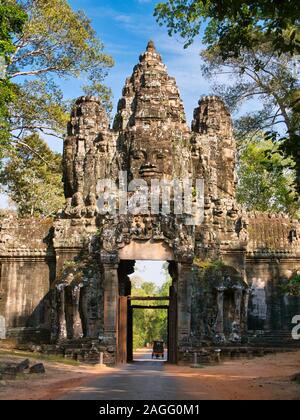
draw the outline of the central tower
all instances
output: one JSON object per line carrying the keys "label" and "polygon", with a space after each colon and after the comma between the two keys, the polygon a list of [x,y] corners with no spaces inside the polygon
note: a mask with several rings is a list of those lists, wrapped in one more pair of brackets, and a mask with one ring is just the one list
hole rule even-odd
{"label": "central tower", "polygon": [[129,179],[171,179],[188,174],[190,169],[188,159],[189,130],[187,126],[183,104],[174,78],[170,77],[165,66],[152,41],[147,44],[146,52],[140,56],[140,62],[134,69],[132,76],[127,79],[123,91],[123,96],[118,105],[118,111],[113,124],[113,130],[119,133],[117,146],[123,156],[122,169],[128,172]]}

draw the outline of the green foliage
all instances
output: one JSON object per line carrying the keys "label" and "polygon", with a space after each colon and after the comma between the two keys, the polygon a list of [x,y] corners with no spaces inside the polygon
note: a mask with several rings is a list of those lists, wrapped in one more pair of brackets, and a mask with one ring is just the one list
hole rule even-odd
{"label": "green foliage", "polygon": [[273,212],[284,212],[289,214],[293,217],[299,216],[299,204],[294,186],[295,172],[291,169],[294,165],[290,158],[286,159],[282,156],[279,145],[274,145],[271,140],[265,140],[262,138],[258,137],[242,144],[240,148],[238,170],[237,200],[249,210],[253,210]]}
{"label": "green foliage", "polygon": [[[76,76],[83,75],[92,80],[102,80],[107,68],[113,65],[113,61],[110,57],[103,53],[103,45],[99,40],[89,20],[82,11],[74,12],[66,0],[19,0],[19,2],[24,8],[29,15],[29,19],[23,31],[23,37],[17,45],[21,49],[12,58],[13,69],[20,68],[19,72],[25,75],[33,73],[38,74],[48,72],[53,72],[61,76],[72,75]],[[30,65],[30,70],[26,70],[28,65]],[[15,77],[16,73],[11,75]]]}
{"label": "green foliage", "polygon": [[289,0],[281,1],[267,0],[263,1],[258,0],[169,0],[156,6],[155,14],[160,24],[166,24],[170,35],[177,33],[186,40],[186,46],[190,45],[196,37],[204,32],[204,42],[210,47],[216,44],[220,44],[222,58],[238,57],[244,48],[250,49],[258,44],[261,33],[272,41],[274,49],[279,53],[285,53],[296,54],[300,52],[300,28],[299,5],[298,0]]}
{"label": "green foliage", "polygon": [[[167,343],[168,333],[168,311],[163,309],[134,309],[133,314],[133,348],[135,349],[144,347],[148,343],[152,344],[153,340],[161,340]],[[154,283],[148,282],[143,282],[132,279],[132,290],[131,294],[134,296],[169,296],[169,288],[172,282],[170,277],[166,275],[166,282],[159,288]],[[132,304],[141,304],[140,300],[136,302],[133,301]],[[166,302],[160,301],[160,304],[169,304]]]}
{"label": "green foliage", "polygon": [[196,267],[201,269],[204,270],[213,269],[218,270],[222,269],[225,265],[223,261],[216,259],[201,259],[197,257],[196,257],[193,262],[193,263]]}
{"label": "green foliage", "polygon": [[280,288],[282,293],[285,294],[287,294],[291,296],[300,296],[300,274],[296,273],[294,273],[291,278],[287,279],[289,280],[284,281]]}
{"label": "green foliage", "polygon": [[58,136],[62,136],[65,131],[69,117],[69,108],[68,103],[63,100],[63,95],[61,91],[54,82],[43,77],[33,80],[25,81],[18,93],[14,101],[14,106],[10,108],[11,127],[18,136],[12,141],[17,143],[21,139],[33,132],[39,131],[45,134]]}
{"label": "green foliage", "polygon": [[7,80],[0,80],[0,169],[1,167],[1,159],[5,156],[4,151],[8,149],[10,145],[10,133],[9,114],[8,107],[11,102],[15,99],[15,86]]}
{"label": "green foliage", "polygon": [[4,57],[6,62],[9,62],[9,55],[14,52],[15,52],[16,48],[14,44],[14,37],[22,34],[23,27],[27,19],[27,16],[25,12],[15,1],[11,0],[0,0],[0,56]]}
{"label": "green foliage", "polygon": [[[7,35],[12,47],[6,50],[6,77],[10,82],[15,81],[18,85],[17,94],[10,97],[9,118],[10,130],[14,145],[18,143],[33,132],[39,131],[62,138],[62,133],[65,129],[70,103],[64,100],[62,93],[58,86],[58,79],[74,78],[80,78],[85,81],[84,91],[92,91],[101,97],[104,106],[111,108],[110,91],[103,84],[109,68],[113,66],[113,59],[108,55],[104,53],[104,47],[98,38],[89,20],[83,12],[74,12],[66,0],[10,0],[5,2],[12,8],[19,10],[22,18],[13,20]],[[0,31],[7,32],[3,19],[0,23]]]}
{"label": "green foliage", "polygon": [[34,134],[24,140],[24,143],[19,143],[15,149],[11,149],[5,162],[3,170],[0,176],[0,180],[4,190],[16,205],[20,216],[49,216],[53,214],[63,206],[64,202],[64,198],[62,180],[61,155],[51,151],[47,145],[37,134]]}
{"label": "green foliage", "polygon": [[236,125],[242,136],[251,132],[274,129],[278,125],[283,124],[287,131],[292,130],[300,122],[292,119],[297,116],[293,113],[292,103],[294,103],[294,110],[296,110],[297,98],[297,92],[299,88],[299,82],[294,63],[289,55],[283,54],[279,57],[275,54],[270,42],[262,39],[256,47],[250,50],[245,49],[240,57],[222,60],[220,47],[217,43],[213,48],[203,51],[201,55],[204,60],[204,64],[202,68],[203,73],[207,78],[217,80],[224,75],[229,75],[230,82],[224,84],[214,83],[213,90],[224,98],[231,111],[235,111],[248,101],[254,99],[261,103],[261,109],[246,115],[237,120]]}
{"label": "green foliage", "polygon": [[10,136],[9,113],[8,107],[16,97],[16,86],[10,82],[7,76],[7,67],[10,62],[10,55],[15,52],[16,48],[14,44],[14,38],[21,35],[23,27],[27,18],[26,14],[15,2],[7,0],[0,0],[0,160],[4,155],[4,151],[9,145]]}

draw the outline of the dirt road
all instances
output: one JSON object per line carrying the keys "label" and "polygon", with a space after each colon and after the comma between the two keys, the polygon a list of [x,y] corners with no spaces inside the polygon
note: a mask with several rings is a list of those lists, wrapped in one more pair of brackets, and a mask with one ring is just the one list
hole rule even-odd
{"label": "dirt road", "polygon": [[141,400],[149,399],[154,400],[205,400],[226,399],[230,400],[251,399],[300,399],[300,385],[290,382],[290,376],[299,371],[300,373],[300,353],[289,353],[269,356],[261,359],[232,361],[216,366],[206,367],[202,369],[193,369],[186,367],[167,365],[159,361],[152,361],[149,351],[135,355],[136,362],[118,369],[88,383],[63,396],[62,399],[73,400],[81,399],[86,400],[128,400],[132,399]]}
{"label": "dirt road", "polygon": [[[33,400],[52,400],[56,399],[75,400],[106,400],[128,400],[132,399],[143,400],[182,400],[214,400],[218,399],[231,400],[252,399],[275,400],[300,400],[300,385],[290,380],[291,376],[300,371],[300,352],[279,354],[251,360],[239,360],[229,361],[216,366],[209,366],[199,369],[165,364],[161,361],[151,360],[151,350],[135,353],[135,362],[122,367],[108,368],[97,366],[71,366],[60,363],[44,362],[46,369],[46,375],[27,375],[15,381],[0,381],[0,400],[10,399]],[[13,356],[0,355],[0,361],[22,361],[25,355]]]}

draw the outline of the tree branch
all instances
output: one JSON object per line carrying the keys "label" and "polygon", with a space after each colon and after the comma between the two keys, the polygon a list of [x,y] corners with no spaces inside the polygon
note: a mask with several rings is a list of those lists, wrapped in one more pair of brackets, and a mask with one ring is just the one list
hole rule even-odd
{"label": "tree branch", "polygon": [[35,155],[41,160],[50,168],[51,168],[51,165],[37,152],[33,149],[27,144],[21,140],[17,137],[13,135],[14,138],[16,138],[16,140],[12,142],[19,146],[25,147],[26,148]]}
{"label": "tree branch", "polygon": [[9,61],[11,61],[11,64],[13,64],[25,59],[25,58],[32,57],[36,56],[42,54],[40,55],[45,55],[44,51],[40,49],[36,49],[38,50],[29,51],[26,53],[18,57],[17,54],[14,54],[13,58]]}
{"label": "tree branch", "polygon": [[53,71],[59,72],[64,70],[56,67],[48,67],[48,68],[36,70],[19,72],[13,74],[8,76],[10,79],[21,76],[34,76],[45,73]]}
{"label": "tree branch", "polygon": [[247,75],[253,80],[263,89],[267,91],[269,95],[274,97],[275,100],[280,108],[283,117],[285,121],[284,122],[288,130],[290,131],[291,127],[291,123],[284,105],[279,96],[275,91],[269,88],[261,79],[257,73],[247,67],[244,69],[248,71]]}
{"label": "tree branch", "polygon": [[[55,137],[62,140],[64,139],[63,136],[61,136],[52,131],[53,132],[49,132],[45,130],[50,130],[50,128],[46,126],[33,125],[31,126],[25,126],[15,127],[11,130],[13,131],[17,131],[20,130],[21,132],[21,133],[26,130],[37,130],[41,131],[44,135]],[[20,138],[20,134],[19,136],[15,136],[15,137]]]}

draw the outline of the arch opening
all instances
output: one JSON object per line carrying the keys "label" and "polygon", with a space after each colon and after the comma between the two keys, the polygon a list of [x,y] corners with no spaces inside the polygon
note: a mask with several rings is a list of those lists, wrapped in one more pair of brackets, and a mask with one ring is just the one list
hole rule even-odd
{"label": "arch opening", "polygon": [[172,261],[156,260],[121,260],[118,269],[119,291],[118,326],[118,362],[121,363],[131,362],[139,360],[152,360],[152,350],[154,341],[164,341],[164,357],[159,359],[161,360],[176,363],[176,357],[177,338],[176,331],[176,280],[174,267],[175,263]]}

